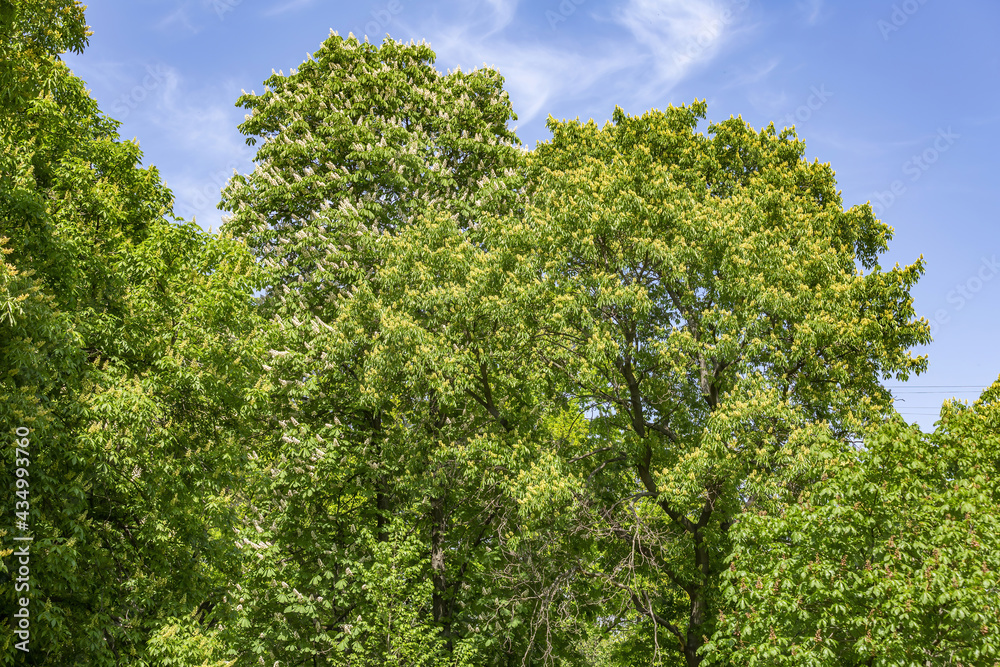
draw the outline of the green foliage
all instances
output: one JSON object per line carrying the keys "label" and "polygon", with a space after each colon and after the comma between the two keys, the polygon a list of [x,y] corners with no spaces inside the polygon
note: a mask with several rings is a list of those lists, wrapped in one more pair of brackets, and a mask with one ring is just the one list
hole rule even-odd
{"label": "green foliage", "polygon": [[[877,264],[892,235],[866,205],[844,210],[830,165],[804,161],[804,146],[791,131],[753,130],[738,117],[706,126],[704,102],[631,117],[617,109],[607,125],[550,119],[553,139],[525,152],[507,124],[516,118],[494,70],[440,73],[427,44],[370,43],[332,35],[298,70],[268,78],[263,93],[238,99],[249,113],[240,129],[258,149],[255,170],[230,180],[220,206],[232,214],[219,236],[172,217],[172,195],[56,56],[87,43],[81,5],[63,0],[0,2],[0,219],[0,423],[31,428],[32,652],[39,664],[229,667],[263,664],[438,667],[533,665],[855,665],[992,664],[1000,660],[998,469],[1000,450],[1000,380],[972,406],[946,403],[937,432],[923,435],[894,416],[883,382],[925,369],[908,350],[930,339],[909,295],[924,263],[884,270]],[[0,628],[4,664],[11,664],[13,634]],[[2,607],[13,610],[13,587],[3,587]],[[5,466],[0,483],[12,485],[13,466]]]}
{"label": "green foliage", "polygon": [[[6,238],[0,284],[0,417],[8,434],[17,426],[31,429],[30,524],[33,535],[31,568],[32,656],[42,664],[145,664],[147,639],[164,626],[162,619],[187,614],[193,606],[224,607],[225,585],[237,563],[231,536],[235,504],[232,497],[246,459],[240,446],[253,405],[253,387],[260,373],[255,334],[259,324],[251,301],[256,269],[250,254],[232,238],[209,236],[192,223],[176,224],[168,219],[172,197],[153,169],[140,169],[138,145],[118,140],[116,123],[101,114],[79,80],[53,60],[51,91],[26,101],[23,113],[0,129],[0,237]],[[13,636],[8,624],[0,634],[4,662],[14,659]],[[3,608],[13,613],[14,586],[3,586]],[[13,464],[0,470],[0,483],[13,488]]]}
{"label": "green foliage", "polygon": [[211,630],[206,631],[202,626],[202,620],[197,612],[181,618],[169,618],[162,627],[151,635],[148,642],[148,652],[153,665],[165,667],[232,667],[235,662],[216,658],[225,651],[217,631]]}
{"label": "green foliage", "polygon": [[995,664],[1000,658],[1000,607],[997,596],[997,574],[1000,570],[1000,516],[996,509],[1000,493],[997,472],[1000,461],[1000,380],[971,407],[956,402],[946,403],[936,432],[927,435],[895,418],[872,431],[858,451],[826,445],[828,456],[815,462],[822,479],[807,490],[786,490],[771,510],[745,516],[733,529],[734,551],[729,560],[725,592],[733,606],[723,614],[710,652],[713,664],[766,665],[854,665]]}
{"label": "green foliage", "polygon": [[[539,448],[530,430],[537,373],[523,363],[524,331],[507,319],[521,307],[502,299],[504,268],[488,263],[481,227],[513,203],[520,153],[506,124],[513,116],[499,77],[493,70],[439,74],[428,46],[385,42],[380,47],[332,35],[298,71],[268,79],[265,93],[239,100],[252,112],[240,129],[259,145],[255,172],[234,178],[224,192],[223,205],[234,214],[227,228],[247,239],[269,278],[261,306],[275,324],[269,363],[274,423],[261,445],[256,491],[247,506],[258,533],[249,532],[245,643],[265,661],[319,659],[328,664],[488,664],[524,650],[505,634],[511,621],[497,616],[496,572],[517,506],[508,495],[518,468]],[[396,639],[384,633],[393,616],[402,626]],[[385,577],[393,585],[377,595],[369,588]]]}
{"label": "green foliage", "polygon": [[830,166],[804,161],[802,143],[769,127],[757,133],[737,118],[708,126],[708,137],[696,131],[706,107],[703,103],[630,117],[617,109],[612,124],[549,121],[554,137],[529,154],[525,215],[504,220],[491,241],[528,266],[506,291],[539,294],[539,355],[559,371],[557,384],[593,415],[588,429],[598,439],[592,453],[566,469],[582,481],[573,488],[583,514],[573,539],[585,532],[601,544],[596,562],[585,556],[571,566],[603,586],[606,606],[643,642],[647,662],[672,661],[679,645],[688,664],[699,664],[702,639],[712,633],[720,573],[729,547],[728,527],[783,485],[810,483],[797,453],[818,433],[854,434],[889,408],[889,397],[879,381],[921,371],[926,361],[909,357],[907,348],[928,340],[927,324],[915,320],[908,291],[922,271],[921,263],[884,272],[875,261],[891,234],[866,205],[843,210]]}
{"label": "green foliage", "polygon": [[27,101],[36,96],[39,91],[50,90],[58,77],[55,57],[66,51],[82,52],[91,33],[84,19],[84,6],[77,0],[0,0],[0,116],[20,110]]}
{"label": "green foliage", "polygon": [[[247,506],[262,526],[254,588],[288,585],[310,600],[332,585],[339,593],[322,612],[301,611],[285,633],[269,623],[284,614],[268,596],[255,600],[244,626],[262,657],[338,655],[330,663],[365,661],[372,651],[377,603],[363,594],[380,552],[369,545],[391,543],[389,526],[402,519],[421,540],[422,560],[397,559],[393,567],[405,572],[421,563],[432,585],[429,610],[415,587],[406,614],[431,621],[422,646],[436,645],[453,662],[479,644],[479,663],[510,657],[580,660],[563,638],[611,632],[606,645],[587,643],[598,654],[616,645],[647,662],[671,660],[676,646],[693,665],[721,607],[720,575],[731,546],[728,532],[743,513],[767,507],[781,488],[809,486],[815,438],[857,434],[890,408],[881,380],[923,370],[907,349],[928,339],[926,323],[915,321],[908,291],[923,269],[920,263],[883,272],[876,261],[891,235],[866,206],[843,210],[829,166],[803,161],[803,144],[771,127],[755,133],[738,118],[709,126],[710,139],[695,131],[705,104],[631,118],[616,110],[614,125],[549,122],[555,137],[527,155],[518,152],[504,124],[512,115],[493,72],[437,74],[429,48],[387,41],[379,47],[333,35],[299,71],[270,78],[264,93],[239,100],[251,113],[241,128],[259,148],[255,172],[232,179],[222,202],[234,215],[229,229],[247,239],[269,276],[263,307],[277,327],[270,355],[277,435],[260,456],[261,490]],[[482,630],[492,619],[505,644],[487,649]],[[296,552],[296,563],[272,564],[282,551]]]}

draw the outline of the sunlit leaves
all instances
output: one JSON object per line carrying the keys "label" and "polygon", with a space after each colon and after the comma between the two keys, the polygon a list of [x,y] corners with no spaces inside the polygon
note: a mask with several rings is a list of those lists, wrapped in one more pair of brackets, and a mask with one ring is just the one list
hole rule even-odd
{"label": "sunlit leaves", "polygon": [[77,0],[1,0],[0,5],[0,116],[19,110],[28,100],[51,88],[58,77],[56,63],[58,55],[66,51],[81,52],[91,34],[84,18],[84,6]]}
{"label": "sunlit leaves", "polygon": [[937,431],[926,435],[896,419],[870,431],[861,450],[822,446],[811,455],[819,480],[808,489],[787,489],[768,510],[746,514],[732,531],[736,548],[727,560],[726,591],[734,605],[719,613],[720,627],[709,653],[713,664],[836,665],[992,664],[1000,654],[1000,612],[996,592],[1000,559],[997,466],[1000,449],[996,397],[1000,384],[994,384],[973,406],[945,403]]}
{"label": "sunlit leaves", "polygon": [[[630,117],[617,108],[610,123],[548,120],[554,137],[527,156],[529,199],[522,219],[509,220],[493,241],[531,266],[517,288],[543,291],[544,354],[590,417],[589,432],[605,440],[574,466],[590,483],[577,499],[589,514],[580,530],[602,536],[603,569],[609,597],[685,647],[687,664],[697,664],[697,647],[716,621],[708,611],[724,604],[715,591],[732,524],[745,512],[765,507],[781,488],[808,486],[815,477],[808,464],[815,438],[856,434],[890,408],[881,380],[921,371],[926,361],[912,358],[907,349],[928,340],[927,325],[915,319],[908,291],[922,271],[922,262],[885,272],[874,262],[892,234],[865,206],[844,211],[830,166],[803,160],[804,144],[769,127],[755,132],[738,117],[708,125],[707,136],[696,130],[707,112],[703,102]],[[667,660],[658,648],[647,645],[649,660]]]}

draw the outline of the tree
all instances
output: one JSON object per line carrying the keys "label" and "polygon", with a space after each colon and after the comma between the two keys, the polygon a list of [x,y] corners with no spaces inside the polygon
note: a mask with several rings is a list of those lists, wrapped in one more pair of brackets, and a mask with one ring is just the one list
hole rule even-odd
{"label": "tree", "polygon": [[[225,580],[231,577],[233,504],[228,497],[240,483],[243,411],[248,409],[257,375],[252,292],[255,269],[250,255],[231,238],[210,236],[192,223],[177,224],[170,213],[172,197],[154,169],[139,168],[141,154],[136,143],[119,141],[116,122],[102,115],[82,85],[61,63],[53,61],[51,89],[25,102],[25,112],[0,128],[0,235],[5,241],[0,301],[0,412],[6,434],[19,427],[30,430],[29,492],[24,500],[31,532],[31,655],[36,664],[148,664],[147,641],[173,618],[185,618],[196,608],[206,631],[224,615]],[[16,607],[14,586],[3,586],[3,609],[8,618]],[[3,626],[4,661],[15,657],[10,626]],[[14,466],[7,465],[0,474],[6,488],[14,488]]]}
{"label": "tree", "polygon": [[234,177],[224,192],[223,207],[234,215],[226,228],[248,240],[269,278],[261,306],[276,325],[268,367],[274,391],[272,437],[261,444],[258,492],[247,503],[256,524],[246,537],[249,576],[241,603],[251,656],[355,665],[502,664],[533,650],[514,610],[490,579],[517,513],[509,490],[538,437],[532,430],[543,382],[522,351],[531,349],[516,321],[530,304],[502,299],[504,278],[517,265],[495,265],[488,258],[483,226],[516,204],[521,154],[507,123],[513,116],[500,76],[488,69],[440,74],[428,46],[385,41],[380,47],[334,34],[296,71],[271,77],[262,95],[245,95],[238,102],[252,112],[241,128],[252,145],[262,139],[253,173]]}
{"label": "tree", "polygon": [[997,573],[1000,569],[1000,484],[996,478],[1000,456],[1000,379],[971,406],[954,401],[944,403],[936,431],[926,435],[896,416],[872,429],[860,449],[837,447],[835,442],[817,448],[814,460],[822,479],[807,490],[786,490],[768,509],[744,517],[733,527],[733,547],[724,590],[731,601],[714,640],[714,664],[824,665],[994,664],[1000,656],[1000,606],[997,594]]}
{"label": "tree", "polygon": [[884,272],[876,261],[892,234],[864,204],[844,211],[830,166],[803,160],[804,147],[791,131],[753,130],[738,118],[708,125],[708,137],[695,131],[707,108],[700,103],[631,117],[617,108],[609,124],[548,121],[554,136],[530,153],[525,213],[498,227],[492,243],[532,264],[533,279],[506,289],[545,292],[538,333],[542,357],[563,376],[559,384],[584,407],[594,439],[592,451],[562,464],[582,482],[573,488],[582,515],[575,534],[589,534],[601,548],[565,565],[603,590],[606,623],[614,629],[614,639],[643,664],[672,662],[679,654],[688,665],[700,665],[724,600],[720,595],[721,578],[732,547],[730,531],[739,518],[765,504],[777,489],[811,484],[813,475],[798,462],[800,447],[822,433],[849,438],[889,409],[890,397],[879,381],[921,371],[926,361],[912,358],[906,349],[929,340],[927,323],[915,320],[908,291],[922,271],[922,262]]}

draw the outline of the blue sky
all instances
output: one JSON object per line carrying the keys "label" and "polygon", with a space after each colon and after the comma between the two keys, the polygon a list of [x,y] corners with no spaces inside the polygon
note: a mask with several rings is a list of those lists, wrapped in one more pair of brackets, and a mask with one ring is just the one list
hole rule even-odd
{"label": "blue sky", "polygon": [[948,3],[943,0],[775,0],[544,0],[524,3],[510,0],[336,2],[331,0],[94,0],[86,13],[94,34],[85,53],[65,57],[75,73],[85,79],[105,113],[123,122],[122,137],[139,139],[147,165],[156,165],[176,196],[176,212],[209,228],[219,228],[218,193],[234,170],[249,171],[253,153],[236,129],[245,112],[233,106],[242,89],[261,91],[270,71],[295,68],[334,30],[381,41],[386,33],[403,41],[426,39],[438,55],[437,68],[495,66],[504,76],[517,114],[517,132],[527,147],[547,138],[546,117],[607,120],[617,103],[631,114],[707,98],[710,121],[739,115],[756,127],[795,125],[810,157],[833,165],[846,206],[871,200],[879,216],[896,230],[884,267],[925,257],[928,271],[913,292],[918,313],[932,322],[935,341],[918,352],[929,355],[930,369],[897,391],[902,414],[930,429],[945,397],[973,398],[1000,375],[1000,210],[994,185],[1000,153],[1000,43],[994,38],[1000,23],[1000,2],[982,0]]}

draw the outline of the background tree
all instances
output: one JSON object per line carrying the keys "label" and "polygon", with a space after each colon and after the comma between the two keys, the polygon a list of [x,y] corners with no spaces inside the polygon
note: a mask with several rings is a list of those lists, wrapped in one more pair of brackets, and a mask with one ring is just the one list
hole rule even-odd
{"label": "background tree", "polygon": [[[0,413],[7,434],[20,425],[31,429],[30,525],[36,540],[32,544],[31,664],[148,664],[147,641],[172,618],[185,618],[198,607],[200,622],[210,624],[209,612],[223,604],[227,568],[231,567],[233,503],[225,498],[240,483],[242,417],[259,371],[255,371],[252,257],[230,238],[209,236],[192,223],[177,225],[170,214],[171,196],[154,169],[139,168],[141,153],[135,143],[119,141],[116,122],[103,116],[82,85],[62,64],[53,60],[51,89],[25,102],[25,112],[0,127],[0,237],[6,237],[0,308]],[[0,638],[5,664],[15,657],[9,625]],[[14,586],[4,585],[2,609],[8,619],[14,610]],[[0,482],[13,489],[13,464],[0,471]]]}
{"label": "background tree", "polygon": [[724,591],[731,604],[723,615],[710,653],[713,664],[821,665],[994,664],[1000,655],[1000,606],[997,595],[997,573],[1000,569],[1000,516],[996,510],[1000,492],[997,476],[1000,448],[1000,380],[971,406],[955,401],[944,404],[936,432],[926,435],[897,417],[873,429],[860,449],[837,447],[834,442],[817,449],[813,462],[822,480],[805,490],[786,489],[772,506],[742,518],[733,528],[733,548]]}

